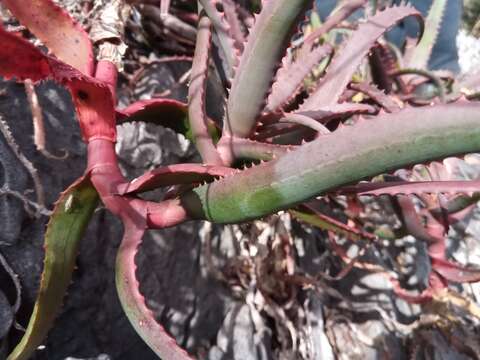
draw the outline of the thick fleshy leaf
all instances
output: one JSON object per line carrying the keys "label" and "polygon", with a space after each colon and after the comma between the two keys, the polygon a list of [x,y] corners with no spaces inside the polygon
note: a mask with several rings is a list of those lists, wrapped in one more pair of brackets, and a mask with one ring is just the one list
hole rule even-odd
{"label": "thick fleshy leaf", "polygon": [[70,186],[60,197],[55,207],[46,230],[44,247],[45,251],[44,267],[40,283],[40,287],[33,312],[26,331],[21,341],[9,356],[7,360],[26,360],[30,358],[35,350],[42,342],[46,336],[61,306],[64,295],[71,281],[71,277],[75,264],[75,259],[78,252],[78,246],[98,202],[98,195],[88,178],[83,177]]}
{"label": "thick fleshy leaf", "polygon": [[296,113],[286,113],[280,120],[279,118],[279,123],[288,123],[297,124],[306,127],[310,128],[315,131],[320,135],[325,135],[330,134],[330,130],[325,126],[318,121],[308,116],[302,114]]}
{"label": "thick fleshy leaf", "polygon": [[50,0],[32,0],[28,1],[16,0],[1,0],[15,17],[49,48],[52,53],[62,61],[77,69],[84,74],[89,76],[93,75],[94,65],[93,51],[91,42],[86,32],[60,7]]}
{"label": "thick fleshy leaf", "polygon": [[188,105],[182,102],[173,99],[161,98],[154,98],[156,99],[141,100],[134,103],[123,109],[116,109],[117,124],[121,124],[127,122],[147,122],[165,126],[180,132],[185,130],[186,132],[188,121],[186,121],[188,109]]}
{"label": "thick fleshy leaf", "polygon": [[63,81],[70,78],[82,76],[78,71],[44,54],[32,44],[21,37],[8,32],[0,25],[0,43],[2,47],[0,54],[0,75],[8,79],[15,77],[18,80],[22,80],[29,79],[35,82],[51,78],[59,81]]}
{"label": "thick fleshy leaf", "polygon": [[325,124],[332,120],[337,119],[345,118],[355,114],[362,114],[375,113],[376,111],[374,106],[366,104],[348,103],[341,103],[313,111],[299,111],[291,113],[275,113],[265,114],[260,120],[262,121],[262,125],[258,127],[256,133],[250,138],[261,141],[271,139],[276,136],[289,133],[300,127],[296,124],[289,124],[280,122],[286,117],[293,115],[305,116],[314,120],[322,124]]}
{"label": "thick fleshy leaf", "polygon": [[165,359],[189,359],[187,353],[177,346],[175,342],[156,321],[152,313],[145,304],[144,299],[139,290],[138,282],[135,275],[135,255],[144,233],[147,228],[163,228],[176,225],[187,219],[185,211],[178,199],[164,201],[156,203],[132,197],[117,195],[118,186],[127,182],[120,170],[116,159],[115,144],[105,139],[98,139],[88,143],[88,170],[92,182],[97,190],[104,205],[114,214],[121,218],[124,226],[124,236],[118,251],[116,267],[116,281],[119,298],[126,315],[137,332],[156,354]]}
{"label": "thick fleshy leaf", "polygon": [[111,141],[115,141],[116,137],[115,116],[113,98],[112,94],[107,84],[98,82],[94,79],[84,80],[86,79],[72,79],[67,85],[71,92],[74,104],[76,108],[83,137],[86,142],[95,139],[107,139]]}
{"label": "thick fleshy leaf", "polygon": [[240,137],[248,137],[255,125],[257,118],[264,107],[265,101],[271,86],[273,76],[288,45],[288,38],[295,26],[296,22],[310,2],[306,0],[265,0],[262,10],[250,34],[233,81],[227,105],[226,115],[224,121],[224,127],[229,135]]}
{"label": "thick fleshy leaf", "polygon": [[231,168],[219,166],[196,164],[175,164],[152,170],[133,180],[131,182],[120,185],[118,191],[121,195],[148,191],[159,187],[183,184],[191,184],[214,180],[214,178],[227,176],[237,171]]}
{"label": "thick fleshy leaf", "polygon": [[235,176],[228,177],[197,188],[182,197],[192,217],[205,218],[217,222],[237,222],[260,217],[305,201],[324,192],[361,179],[414,163],[480,150],[480,120],[478,116],[480,105],[476,103],[456,103],[422,108],[408,108],[396,113],[380,115],[372,119],[357,122],[356,125],[343,127],[326,136],[322,136],[274,160],[250,168]]}
{"label": "thick fleshy leaf", "polygon": [[211,42],[211,21],[202,10],[199,16],[199,20],[196,43],[195,52],[191,69],[190,84],[188,91],[188,98],[189,104],[188,108],[189,120],[194,142],[201,156],[204,163],[210,164],[221,165],[223,162],[216,150],[208,130],[208,120],[205,103],[205,99],[207,80],[209,66]]}
{"label": "thick fleshy leaf", "polygon": [[129,320],[136,331],[153,351],[162,359],[173,359],[177,360],[192,359],[187,352],[178,346],[175,341],[156,320],[151,310],[147,308],[143,295],[139,292],[139,285],[136,275],[136,271],[135,256],[147,226],[147,208],[141,204],[137,206],[139,200],[128,201],[121,198],[123,208],[120,212],[124,226],[124,235],[118,251],[116,263],[116,282],[117,290],[121,304]]}
{"label": "thick fleshy leaf", "polygon": [[301,106],[299,110],[313,110],[336,103],[351,79],[354,73],[375,42],[381,36],[398,22],[409,16],[416,16],[422,24],[420,13],[413,7],[406,5],[401,5],[385,9],[369,19],[365,23],[361,23],[358,28],[353,34],[345,43],[333,59],[331,64],[327,69],[327,73],[321,80],[317,88]]}
{"label": "thick fleshy leaf", "polygon": [[[80,125],[84,139],[88,141],[94,138],[105,138],[115,141],[115,124],[113,100],[112,94],[107,84],[81,73],[76,69],[49,56],[44,54],[27,41],[6,31],[0,26],[0,42],[5,50],[10,52],[0,52],[0,74],[8,79],[14,77],[20,80],[29,79],[35,82],[42,80],[51,79],[66,86],[70,90],[79,118]],[[11,56],[12,52],[16,56]]]}
{"label": "thick fleshy leaf", "polygon": [[[134,103],[126,108],[116,111],[117,124],[129,122],[145,122],[155,124],[169,128],[178,133],[182,134],[188,139],[193,141],[193,136],[190,128],[188,116],[188,108],[187,104],[172,99],[160,98],[155,99],[143,100]],[[218,141],[220,132],[215,123],[209,119],[208,122],[209,135],[213,138],[214,142]]]}

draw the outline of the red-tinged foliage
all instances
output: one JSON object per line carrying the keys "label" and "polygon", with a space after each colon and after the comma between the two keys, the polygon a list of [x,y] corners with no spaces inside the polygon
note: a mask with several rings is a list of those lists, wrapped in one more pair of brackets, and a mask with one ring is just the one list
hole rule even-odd
{"label": "red-tinged foliage", "polygon": [[25,26],[39,39],[47,46],[52,53],[62,61],[77,69],[82,73],[88,75],[93,75],[94,64],[92,44],[88,35],[70,16],[67,12],[50,0],[32,0],[28,1],[28,6],[25,6],[25,1],[19,0],[2,0],[5,5],[20,22],[21,24]]}
{"label": "red-tinged foliage", "polygon": [[445,279],[452,282],[463,283],[469,283],[476,282],[480,281],[480,268],[471,268],[460,265],[450,261],[445,260],[440,258],[432,257],[431,260],[432,269]]}
{"label": "red-tinged foliage", "polygon": [[[157,354],[166,359],[189,359],[188,354],[176,345],[174,341],[155,320],[139,291],[135,273],[135,255],[146,230],[174,226],[195,217],[182,202],[193,198],[166,198],[160,202],[146,201],[136,196],[140,193],[165,186],[178,185],[176,194],[189,190],[202,182],[213,182],[222,176],[224,184],[233,176],[248,178],[248,171],[241,172],[242,161],[255,166],[258,161],[275,160],[254,169],[256,177],[266,175],[265,168],[281,162],[277,159],[298,145],[316,138],[320,141],[345,125],[346,120],[354,124],[367,121],[359,115],[374,117],[384,110],[394,113],[402,111],[398,100],[366,83],[352,84],[352,76],[379,37],[399,21],[409,16],[420,17],[413,7],[403,5],[383,10],[358,27],[341,52],[337,52],[325,75],[311,95],[298,93],[304,88],[306,79],[321,59],[332,53],[335,45],[316,38],[335,26],[366,1],[360,0],[349,3],[328,19],[325,25],[308,37],[301,48],[296,62],[285,61],[275,84],[271,87],[277,63],[286,52],[288,31],[275,43],[275,35],[268,44],[254,34],[267,35],[272,21],[282,13],[282,3],[271,0],[264,2],[264,9],[253,28],[235,77],[227,104],[223,135],[217,143],[210,130],[218,130],[205,111],[206,84],[209,73],[212,31],[216,31],[226,64],[225,69],[226,77],[230,78],[243,46],[243,30],[233,2],[228,2],[226,19],[209,0],[202,1],[207,14],[201,13],[189,95],[189,105],[168,98],[139,101],[121,110],[116,110],[117,67],[105,59],[93,64],[92,45],[85,32],[60,8],[49,0],[32,0],[28,7],[24,1],[4,0],[5,4],[19,20],[49,48],[53,55],[44,54],[29,42],[0,28],[0,74],[7,78],[39,80],[53,79],[68,88],[72,96],[84,140],[88,145],[88,165],[85,175],[91,181],[107,209],[122,219],[125,229],[117,261],[117,287],[126,313],[136,330]],[[348,258],[344,249],[336,243],[334,233],[355,240],[377,241],[377,235],[363,228],[361,219],[366,207],[359,199],[360,195],[391,195],[399,208],[398,212],[407,233],[426,243],[432,270],[428,277],[428,286],[420,295],[412,295],[400,287],[398,280],[392,280],[395,294],[409,302],[418,303],[429,301],[450,282],[474,282],[480,280],[480,270],[465,268],[447,260],[445,237],[450,224],[431,207],[417,208],[409,195],[414,194],[429,205],[435,202],[424,198],[426,193],[471,193],[479,191],[480,183],[476,181],[395,182],[359,184],[339,189],[337,193],[348,194],[346,205],[342,205],[345,223],[321,212],[314,202],[303,204],[308,213],[297,212],[295,217],[328,230],[333,249],[344,259]],[[120,171],[115,151],[116,125],[127,122],[135,123],[141,121],[168,127],[193,139],[205,164],[175,164],[150,171],[129,182]],[[277,169],[270,183],[288,182],[281,175],[282,169]],[[296,18],[300,18],[308,2],[298,1]],[[235,125],[242,125],[235,131],[229,131],[231,113],[236,114]],[[293,30],[297,24],[293,20],[283,28],[278,27],[278,31]],[[281,190],[272,197],[266,190],[264,204],[276,196],[284,196]],[[276,55],[266,60],[271,55],[260,51],[266,44]],[[292,174],[288,180],[302,182],[297,174]],[[355,264],[351,261],[341,276],[345,275]],[[355,97],[358,90],[370,98]],[[303,160],[315,155],[301,153]],[[296,117],[295,124],[282,123]],[[329,161],[341,164],[344,159],[340,158]],[[312,169],[300,169],[303,176]],[[252,180],[247,186],[257,186]],[[308,201],[306,195],[298,201]],[[242,111],[252,105],[245,115]],[[169,6],[163,1],[164,11]],[[244,219],[254,218],[249,213]],[[271,94],[266,106],[264,101]],[[312,185],[301,183],[299,187]]]}
{"label": "red-tinged foliage", "polygon": [[[29,79],[35,82],[41,80],[43,80],[52,76],[51,63],[51,59],[41,52],[31,44],[18,36],[14,34],[7,32],[4,28],[0,26],[0,40],[3,55],[0,58],[0,64],[1,74],[4,78],[9,79],[15,77],[18,81]],[[18,54],[21,56],[11,56],[11,54]]]}
{"label": "red-tinged foliage", "polygon": [[[99,69],[107,69],[107,73],[100,71],[101,81],[84,74],[67,64],[61,62],[54,58],[44,54],[23,38],[9,33],[0,27],[0,41],[4,50],[8,50],[8,53],[2,51],[0,55],[0,74],[6,78],[14,77],[20,80],[29,79],[36,82],[43,80],[51,79],[65,85],[70,91],[76,107],[83,136],[86,142],[93,138],[103,138],[115,141],[115,130],[114,99],[109,86],[116,81],[116,71],[112,74],[111,67],[106,64],[100,64]],[[109,81],[105,75],[111,77]]]}
{"label": "red-tinged foliage", "polygon": [[163,117],[170,119],[174,119],[175,121],[181,123],[187,114],[187,104],[181,102],[174,99],[169,99],[159,98],[157,99],[141,100],[134,103],[123,109],[116,109],[117,121],[118,123],[143,121],[144,122],[155,122],[157,118],[158,120],[159,125],[162,120],[158,118]]}
{"label": "red-tinged foliage", "polygon": [[72,95],[77,112],[78,118],[84,139],[88,142],[94,139],[104,139],[112,141],[116,141],[116,135],[114,109],[114,100],[108,86],[101,82],[95,80],[87,81],[84,79],[73,79],[67,85]]}
{"label": "red-tinged foliage", "polygon": [[147,191],[166,186],[182,184],[192,184],[211,181],[218,177],[223,177],[233,174],[236,170],[229,167],[195,164],[176,164],[152,170],[133,180],[128,183],[120,185],[118,190],[121,195],[138,193]]}
{"label": "red-tinged foliage", "polygon": [[346,193],[360,195],[371,195],[375,196],[386,195],[397,195],[402,194],[406,195],[431,193],[434,194],[447,193],[457,194],[461,193],[466,194],[471,194],[480,191],[480,181],[476,180],[469,181],[465,180],[458,180],[456,181],[403,181],[381,182],[361,183],[354,186],[343,187],[339,191],[342,193]]}

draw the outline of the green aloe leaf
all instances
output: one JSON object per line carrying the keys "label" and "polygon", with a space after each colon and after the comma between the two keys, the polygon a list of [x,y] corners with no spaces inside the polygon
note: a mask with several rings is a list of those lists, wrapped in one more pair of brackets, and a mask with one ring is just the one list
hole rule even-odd
{"label": "green aloe leaf", "polygon": [[83,236],[98,201],[98,194],[87,177],[82,177],[69,187],[60,197],[56,204],[46,230],[44,247],[45,251],[44,267],[36,303],[26,331],[21,341],[6,360],[28,360],[45,338],[62,304],[63,297],[71,281],[71,276],[74,269],[79,242]]}

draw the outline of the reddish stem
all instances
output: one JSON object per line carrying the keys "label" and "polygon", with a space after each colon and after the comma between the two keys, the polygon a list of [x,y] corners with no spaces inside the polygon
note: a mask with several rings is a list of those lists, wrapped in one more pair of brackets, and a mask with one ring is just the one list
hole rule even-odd
{"label": "reddish stem", "polygon": [[114,105],[116,102],[116,87],[118,75],[118,71],[116,65],[109,61],[104,60],[100,60],[97,65],[95,75],[96,79],[103,82],[107,84],[112,94],[114,101]]}

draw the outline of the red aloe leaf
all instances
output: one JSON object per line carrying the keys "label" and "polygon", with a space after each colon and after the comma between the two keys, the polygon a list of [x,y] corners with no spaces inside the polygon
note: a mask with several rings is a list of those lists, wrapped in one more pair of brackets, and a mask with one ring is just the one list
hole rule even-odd
{"label": "red aloe leaf", "polygon": [[0,53],[0,74],[7,79],[15,77],[19,80],[31,79],[34,82],[50,78],[63,84],[73,78],[86,78],[79,71],[72,67],[59,61],[58,60],[43,53],[29,42],[21,37],[8,32],[0,25],[0,42],[2,45],[2,50]]}
{"label": "red aloe leaf", "polygon": [[[298,145],[301,140],[305,138],[311,139],[315,137],[316,132],[309,127],[305,127],[297,124],[283,122],[274,124],[258,129],[258,132],[251,136],[253,140],[261,142],[267,141],[268,142],[274,142],[278,144],[294,144]],[[287,136],[287,141],[278,141],[278,136],[283,136],[283,135]]]}
{"label": "red aloe leaf", "polygon": [[113,97],[111,92],[107,85],[99,82],[94,79],[75,79],[70,80],[67,85],[71,93],[78,115],[83,137],[86,142],[95,139],[105,139],[111,141],[116,141],[115,113],[114,110]]}
{"label": "red aloe leaf", "polygon": [[22,38],[6,31],[0,25],[0,41],[2,48],[0,55],[0,74],[7,79],[14,77],[20,80],[30,79],[35,82],[40,80],[44,80],[52,75],[50,59],[31,44]]}
{"label": "red aloe leaf", "polygon": [[213,143],[208,130],[208,119],[205,106],[205,97],[210,55],[211,37],[211,21],[202,10],[199,20],[196,43],[195,52],[191,70],[190,85],[188,91],[188,98],[189,102],[188,111],[194,142],[202,158],[204,163],[221,165],[223,163]]}
{"label": "red aloe leaf", "polygon": [[277,72],[276,79],[266,105],[265,110],[268,112],[274,112],[285,106],[297,93],[303,84],[304,79],[308,76],[314,67],[325,57],[333,51],[333,47],[327,43],[326,45],[320,46],[308,53],[303,53],[304,56],[299,56],[293,64],[286,64]]}
{"label": "red aloe leaf", "polygon": [[[188,108],[187,104],[173,99],[157,98],[156,99],[142,100],[136,102],[123,109],[117,109],[116,111],[117,123],[121,124],[127,122],[135,122],[139,121],[144,122],[148,122],[161,124],[167,127],[176,127],[180,123],[184,122],[187,116]],[[171,119],[173,119],[171,126],[167,125]],[[158,120],[159,117],[165,118],[165,120]]]}
{"label": "red aloe leaf", "polygon": [[159,187],[182,184],[189,184],[210,181],[217,177],[223,177],[231,174],[235,172],[235,169],[220,166],[216,166],[197,164],[175,164],[152,170],[135,179],[128,183],[123,184],[119,186],[118,191],[121,195],[148,191]]}
{"label": "red aloe leaf", "polygon": [[453,262],[442,259],[436,257],[432,257],[431,260],[432,269],[438,273],[442,277],[449,281],[461,283],[467,283],[476,282],[480,281],[480,268],[471,268],[462,266]]}
{"label": "red aloe leaf", "polygon": [[377,39],[398,22],[409,16],[416,16],[423,25],[420,13],[413,7],[405,5],[401,5],[388,8],[372,17],[367,22],[360,24],[357,31],[347,40],[342,48],[332,61],[331,65],[327,68],[327,74],[323,77],[314,93],[313,92],[300,108],[302,110],[312,110],[335,103],[343,92],[357,68]]}
{"label": "red aloe leaf", "polygon": [[273,113],[265,114],[260,120],[262,125],[258,126],[257,131],[252,137],[253,139],[261,141],[272,138],[276,136],[289,133],[299,128],[298,124],[290,124],[283,122],[279,122],[283,119],[291,115],[299,115],[308,117],[323,124],[335,119],[347,117],[356,114],[374,113],[377,110],[372,106],[367,104],[345,103],[336,104],[313,111],[298,111],[291,113]]}
{"label": "red aloe leaf", "polygon": [[467,194],[469,195],[480,191],[480,180],[472,180],[468,181],[462,180],[458,180],[454,181],[402,181],[361,183],[353,186],[342,187],[338,192],[343,193],[354,193],[358,195],[372,195],[376,196],[385,195],[408,195],[412,194],[419,195],[426,193],[434,193]]}
{"label": "red aloe leaf", "polygon": [[135,274],[136,270],[135,257],[138,248],[141,243],[143,235],[147,227],[147,207],[137,199],[126,200],[120,199],[124,202],[120,215],[124,224],[125,229],[123,238],[118,251],[116,263],[116,280],[117,290],[121,304],[127,316],[135,330],[155,353],[163,359],[176,359],[180,360],[191,359],[187,352],[179,347],[174,340],[155,319],[151,310],[147,308],[143,295],[139,292],[139,284]]}
{"label": "red aloe leaf", "polygon": [[92,44],[86,32],[61,8],[50,0],[32,0],[28,1],[14,0],[3,0],[3,2],[16,18],[34,34],[39,39],[61,60],[77,69],[84,74],[92,76],[94,68]]}
{"label": "red aloe leaf", "polygon": [[[169,128],[178,133],[185,135],[188,139],[193,141],[193,137],[190,130],[188,115],[188,108],[187,104],[172,99],[158,98],[156,99],[142,100],[134,103],[124,109],[118,110],[116,112],[117,123],[120,124],[128,122],[136,122],[138,121],[152,123]],[[208,126],[209,134],[216,140],[219,136],[219,130],[214,122],[208,118]]]}
{"label": "red aloe leaf", "polygon": [[28,41],[18,36],[8,32],[0,25],[0,42],[2,45],[2,50],[0,53],[0,74],[7,79],[15,77],[19,80],[29,79],[35,82],[48,79],[52,79],[63,84],[67,83],[73,79],[81,79],[88,82],[95,82],[94,79],[82,74],[76,69],[54,58],[43,53]]}
{"label": "red aloe leaf", "polygon": [[7,78],[16,77],[21,80],[28,79],[35,81],[44,80],[49,78],[67,86],[71,92],[79,117],[80,125],[84,139],[103,138],[115,140],[115,125],[113,99],[107,84],[82,74],[76,69],[42,53],[26,40],[7,32],[0,26],[0,44],[10,52],[0,52],[0,74]]}
{"label": "red aloe leaf", "polygon": [[113,213],[121,218],[124,225],[124,236],[118,251],[116,266],[116,285],[121,304],[129,320],[137,332],[156,354],[165,359],[189,359],[188,354],[177,345],[172,337],[156,322],[152,312],[148,309],[140,292],[135,273],[135,256],[143,235],[147,227],[160,228],[177,225],[187,219],[187,214],[178,199],[156,203],[150,202],[135,198],[115,195],[115,188],[126,181],[117,164],[114,144],[110,141],[99,139],[88,143],[88,170],[92,181],[106,207]]}

